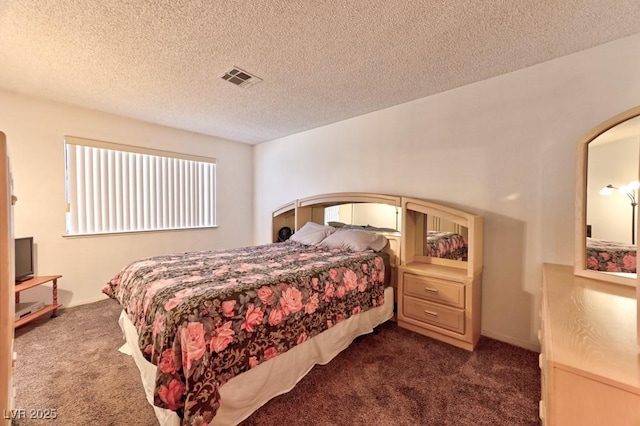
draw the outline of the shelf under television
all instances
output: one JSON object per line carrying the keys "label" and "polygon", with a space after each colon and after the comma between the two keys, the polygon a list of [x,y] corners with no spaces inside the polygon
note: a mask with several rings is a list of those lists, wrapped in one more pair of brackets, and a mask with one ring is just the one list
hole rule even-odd
{"label": "shelf under television", "polygon": [[60,303],[55,305],[51,304],[47,304],[41,309],[36,312],[30,314],[26,316],[16,320],[14,323],[14,329],[45,315],[53,312],[62,306]]}
{"label": "shelf under television", "polygon": [[46,305],[41,309],[14,321],[14,329],[49,313],[53,317],[57,316],[57,311],[62,305],[58,303],[57,294],[57,280],[63,276],[59,275],[51,275],[49,276],[36,276],[28,280],[15,284],[15,302],[16,304],[20,302],[20,293],[28,289],[50,282],[52,283],[52,303]]}

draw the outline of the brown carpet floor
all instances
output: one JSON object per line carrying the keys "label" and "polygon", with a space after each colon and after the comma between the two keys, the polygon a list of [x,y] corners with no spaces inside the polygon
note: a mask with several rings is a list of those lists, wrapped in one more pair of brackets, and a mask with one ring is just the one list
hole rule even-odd
{"label": "brown carpet floor", "polygon": [[[540,396],[540,379],[536,353],[483,337],[475,351],[471,353],[397,327],[395,323],[389,322],[380,326],[377,334],[362,336],[326,366],[316,366],[290,393],[274,398],[245,421],[244,425],[538,425],[538,403]],[[145,398],[139,375],[132,358],[117,351],[123,342],[117,321],[120,309],[114,300],[104,300],[95,303],[61,310],[58,319],[43,318],[17,329],[15,345],[19,356],[13,375],[17,390],[16,408],[31,409],[56,409],[56,420],[21,419],[13,422],[18,426],[54,424],[67,425],[158,425],[153,412]]]}

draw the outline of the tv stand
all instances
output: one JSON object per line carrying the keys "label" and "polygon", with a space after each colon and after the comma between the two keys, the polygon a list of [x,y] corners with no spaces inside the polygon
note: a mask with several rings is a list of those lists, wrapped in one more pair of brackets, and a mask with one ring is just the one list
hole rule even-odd
{"label": "tv stand", "polygon": [[41,309],[22,318],[17,319],[14,323],[14,328],[19,327],[38,318],[50,313],[52,318],[57,316],[57,309],[63,305],[58,304],[57,295],[57,279],[63,277],[60,275],[54,275],[50,276],[36,276],[28,280],[15,284],[15,304],[20,303],[20,292],[52,281],[52,304],[47,304]]}

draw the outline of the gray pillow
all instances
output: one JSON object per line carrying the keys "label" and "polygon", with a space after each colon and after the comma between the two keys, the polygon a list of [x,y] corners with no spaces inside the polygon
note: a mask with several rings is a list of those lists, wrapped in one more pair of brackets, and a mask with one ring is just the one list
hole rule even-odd
{"label": "gray pillow", "polygon": [[290,239],[297,242],[308,245],[315,245],[321,242],[329,235],[336,231],[334,227],[322,225],[312,222],[308,222],[299,229],[299,230],[292,235]]}
{"label": "gray pillow", "polygon": [[380,251],[387,245],[388,239],[382,235],[372,232],[359,229],[344,229],[338,229],[338,230],[325,238],[320,244],[320,246],[330,248],[337,248],[354,251],[362,251],[369,250]]}

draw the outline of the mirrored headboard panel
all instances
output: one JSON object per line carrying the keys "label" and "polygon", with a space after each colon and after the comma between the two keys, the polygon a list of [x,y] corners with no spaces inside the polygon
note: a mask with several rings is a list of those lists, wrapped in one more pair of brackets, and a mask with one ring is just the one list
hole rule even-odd
{"label": "mirrored headboard panel", "polygon": [[[296,230],[309,221],[325,224],[330,221],[354,225],[368,225],[393,229],[399,231],[400,227],[396,227],[396,223],[399,219],[400,197],[381,194],[357,193],[335,193],[310,197],[298,200],[296,224]],[[369,223],[373,221],[377,224]]]}
{"label": "mirrored headboard panel", "polygon": [[396,206],[378,203],[348,203],[325,207],[324,213],[324,224],[339,227],[347,225],[374,228],[388,232],[400,232],[401,220],[401,214],[400,207]]}
{"label": "mirrored headboard panel", "polygon": [[448,220],[435,214],[428,214],[416,212],[416,234],[423,237],[415,239],[416,246],[415,250],[414,261],[420,261],[426,263],[433,263],[462,268],[466,268],[468,259],[468,240],[469,230],[467,226],[459,223]]}
{"label": "mirrored headboard panel", "polygon": [[480,273],[482,268],[482,217],[456,209],[418,199],[403,198],[403,213],[404,219],[403,234],[404,238],[403,259],[403,264],[429,264],[462,269],[466,270],[468,276],[474,276]]}

